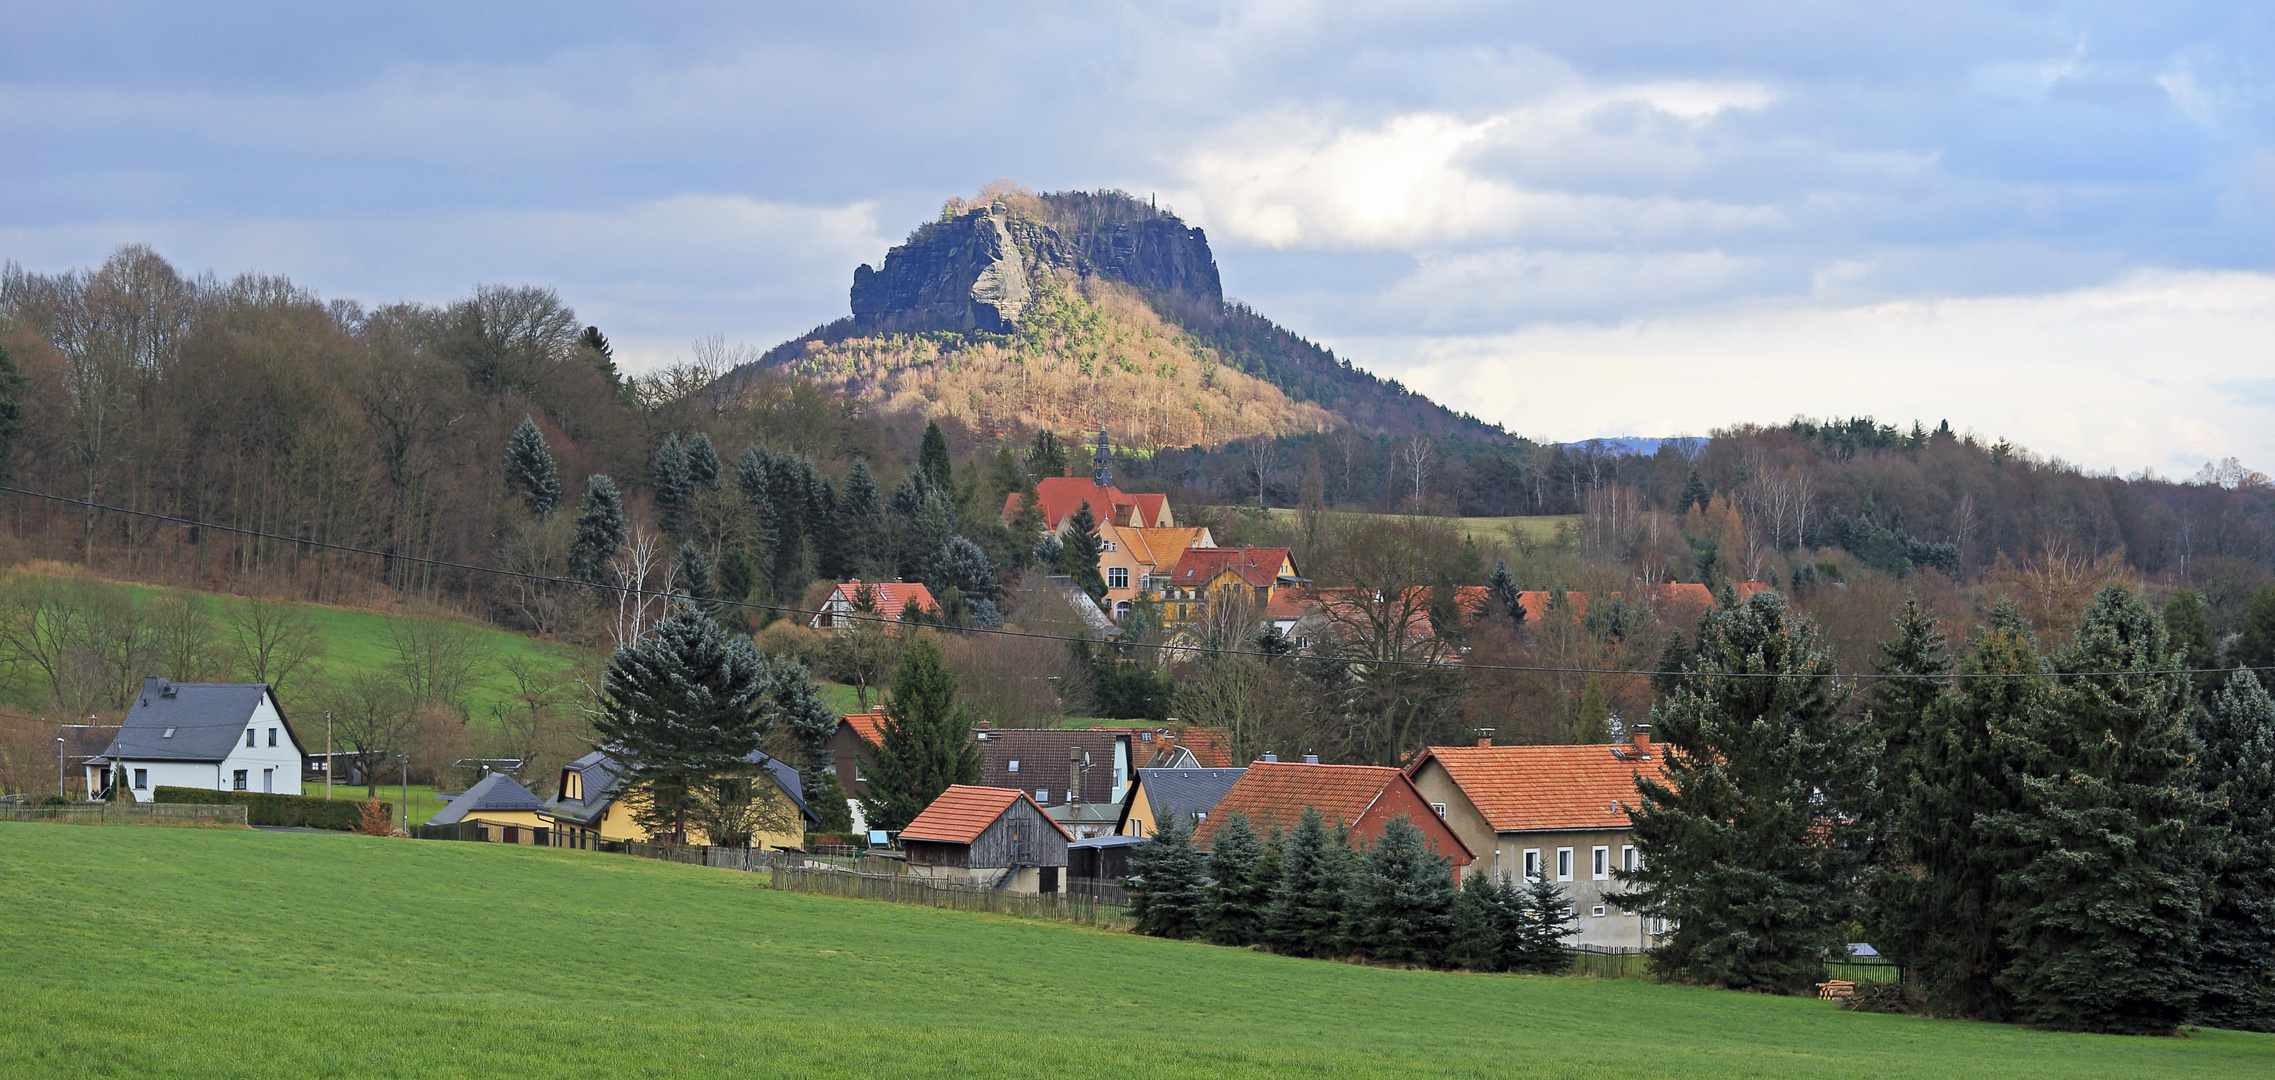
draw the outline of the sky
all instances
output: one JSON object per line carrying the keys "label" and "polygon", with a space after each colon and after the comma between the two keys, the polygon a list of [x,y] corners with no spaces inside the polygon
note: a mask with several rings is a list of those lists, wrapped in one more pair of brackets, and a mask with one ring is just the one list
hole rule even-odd
{"label": "sky", "polygon": [[1001,177],[1037,190],[1111,187],[1154,198],[1208,232],[1227,292],[1369,369],[1536,439],[1688,435],[1801,415],[1937,421],[2097,470],[2180,476],[2229,455],[2265,471],[2275,461],[2275,15],[2265,3],[1598,3],[807,5],[681,4],[659,11],[564,1],[542,4],[9,4],[0,60],[0,257],[43,272],[94,265],[119,243],[148,242],[185,271],[282,273],[328,297],[446,302],[482,283],[547,285],[610,335],[633,370],[670,362],[712,334],[761,349],[845,314],[851,275],[956,196]]}

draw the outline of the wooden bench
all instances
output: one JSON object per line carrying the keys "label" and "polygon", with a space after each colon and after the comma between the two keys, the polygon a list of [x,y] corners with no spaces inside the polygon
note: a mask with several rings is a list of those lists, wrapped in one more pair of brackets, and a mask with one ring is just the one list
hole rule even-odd
{"label": "wooden bench", "polygon": [[1856,985],[1853,981],[1839,980],[1832,980],[1816,985],[1819,1000],[1846,1000],[1855,997]]}

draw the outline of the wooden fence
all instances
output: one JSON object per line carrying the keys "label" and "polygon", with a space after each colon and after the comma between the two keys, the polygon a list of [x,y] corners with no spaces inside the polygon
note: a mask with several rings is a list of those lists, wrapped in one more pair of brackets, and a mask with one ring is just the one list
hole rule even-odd
{"label": "wooden fence", "polygon": [[248,807],[240,805],[129,803],[81,803],[64,806],[0,806],[0,821],[38,821],[94,824],[172,822],[199,824],[246,826],[248,822]]}
{"label": "wooden fence", "polygon": [[774,889],[886,901],[958,910],[978,911],[1116,927],[1128,927],[1127,895],[1119,886],[1083,881],[1069,882],[1070,887],[1058,893],[1024,894],[1006,890],[927,881],[904,874],[877,874],[811,866],[781,866],[773,871],[771,882]]}

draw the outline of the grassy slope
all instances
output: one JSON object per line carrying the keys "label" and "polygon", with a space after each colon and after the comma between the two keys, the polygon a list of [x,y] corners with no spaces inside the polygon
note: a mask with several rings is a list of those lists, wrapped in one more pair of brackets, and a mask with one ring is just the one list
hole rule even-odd
{"label": "grassy slope", "polygon": [[1995,1026],[1842,1013],[1823,1003],[1613,981],[1403,972],[1308,961],[1049,924],[864,901],[769,893],[754,876],[588,853],[324,835],[0,823],[0,975],[16,992],[0,1017],[0,1076],[246,1076],[1236,1076],[1274,1074],[1622,1077],[2031,1077],[2264,1076],[2275,1070],[2275,1038],[2215,1032],[2184,1040],[2055,1035]]}
{"label": "grassy slope", "polygon": [[[1457,529],[1467,533],[1496,534],[1510,538],[1524,538],[1539,542],[1553,542],[1560,526],[1579,527],[1581,515],[1542,515],[1534,516],[1449,518]],[[1387,516],[1362,512],[1336,510],[1329,513],[1336,518],[1350,520]],[[1297,511],[1286,508],[1273,508],[1270,512],[1275,519],[1293,522]]]}

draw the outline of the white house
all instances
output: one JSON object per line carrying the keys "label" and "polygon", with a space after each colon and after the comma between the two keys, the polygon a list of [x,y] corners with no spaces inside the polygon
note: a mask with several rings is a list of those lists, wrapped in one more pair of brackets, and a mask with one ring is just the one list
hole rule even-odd
{"label": "white house", "polygon": [[101,754],[84,761],[91,793],[107,788],[114,767],[137,801],[150,802],[158,785],[299,795],[305,760],[303,748],[267,684],[179,684],[149,677],[127,712],[118,735]]}

